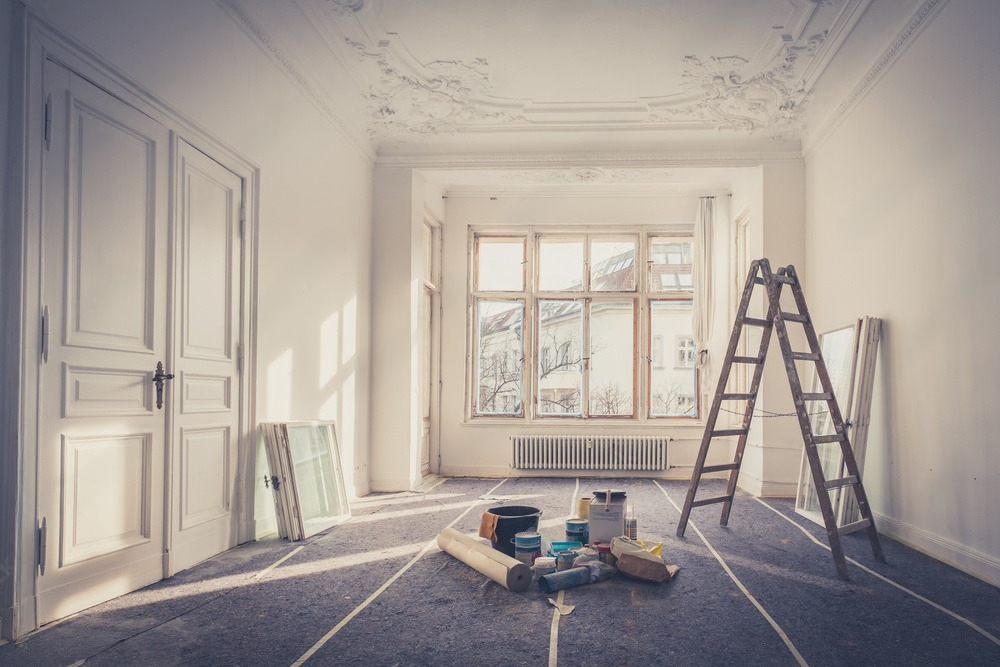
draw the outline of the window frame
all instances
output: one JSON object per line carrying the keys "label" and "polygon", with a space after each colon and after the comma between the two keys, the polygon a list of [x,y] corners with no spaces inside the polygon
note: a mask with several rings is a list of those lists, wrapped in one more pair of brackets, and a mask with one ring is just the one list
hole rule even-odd
{"label": "window frame", "polygon": [[[669,238],[693,243],[693,224],[680,225],[607,226],[587,225],[564,227],[530,225],[481,227],[469,225],[468,337],[466,410],[469,419],[542,423],[570,420],[574,422],[685,423],[701,421],[700,389],[701,371],[694,368],[694,415],[654,415],[651,395],[652,359],[651,302],[662,300],[693,301],[693,285],[685,290],[663,291],[652,289],[652,244]],[[544,301],[578,301],[582,309],[582,351],[590,350],[594,304],[630,301],[633,309],[632,338],[631,414],[591,414],[591,390],[592,372],[590,352],[580,360],[581,385],[578,412],[567,414],[543,413],[540,408],[540,363],[543,353],[540,339],[539,304]],[[479,338],[478,303],[482,301],[518,301],[522,304],[521,411],[516,413],[480,412],[478,404]],[[479,289],[480,251],[481,241],[496,239],[516,240],[523,243],[523,289],[516,291],[483,291]],[[539,290],[542,242],[578,240],[583,242],[582,286],[561,290]],[[634,242],[632,287],[624,290],[592,290],[592,243],[603,241]],[[677,353],[665,338],[661,352],[661,367],[672,366],[665,355]],[[558,355],[559,351],[549,351],[549,355]]]}

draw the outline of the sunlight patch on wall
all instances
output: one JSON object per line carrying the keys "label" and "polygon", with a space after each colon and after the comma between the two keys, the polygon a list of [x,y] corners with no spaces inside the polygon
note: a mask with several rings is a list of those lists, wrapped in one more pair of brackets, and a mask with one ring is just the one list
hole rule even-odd
{"label": "sunlight patch on wall", "polygon": [[339,367],[340,314],[337,310],[321,324],[320,330],[319,351],[320,361],[318,387],[322,390],[334,377]]}

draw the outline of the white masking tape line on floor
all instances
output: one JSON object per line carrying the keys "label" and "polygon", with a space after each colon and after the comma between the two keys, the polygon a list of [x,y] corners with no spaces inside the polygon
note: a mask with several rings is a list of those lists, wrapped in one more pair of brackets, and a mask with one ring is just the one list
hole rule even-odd
{"label": "white masking tape line on floor", "polygon": [[[844,556],[847,561],[867,573],[891,585],[957,620],[966,625],[990,641],[1000,646],[1000,639],[990,633],[970,620],[942,606],[890,579],[876,572],[852,558]],[[812,535],[807,529],[777,509],[761,499],[755,497],[754,499],[783,518],[804,533],[812,541],[819,546],[830,551],[829,545],[825,544]]]}
{"label": "white masking tape line on floor", "polygon": [[[792,654],[799,665],[806,666],[806,662],[788,636],[784,631],[735,575],[721,556],[712,546],[690,518],[687,525],[693,529],[732,580],[765,619],[772,627]],[[681,509],[659,483],[653,480],[656,485],[675,509],[680,513]]]}
{"label": "white masking tape line on floor", "polygon": [[268,567],[254,575],[253,579],[258,579],[262,578],[277,567],[286,561],[305,548],[305,545],[298,547]]}
{"label": "white masking tape line on floor", "polygon": [[565,589],[559,591],[556,602],[557,606],[553,611],[553,618],[551,624],[549,651],[549,667],[556,667],[557,663],[558,643],[558,633],[559,619],[561,615],[559,610],[559,606],[563,605]]}
{"label": "white masking tape line on floor", "polygon": [[[550,628],[549,659],[548,667],[556,667],[557,663],[558,645],[558,628],[561,615],[558,607],[564,604],[565,594],[565,588],[559,591],[556,601],[557,605],[553,612],[553,616]],[[576,509],[576,504],[579,492],[580,484],[580,480],[578,476],[575,481],[575,485],[574,490],[571,496],[568,517],[575,517]]]}
{"label": "white masking tape line on floor", "polygon": [[[295,667],[303,664],[332,638],[356,616],[368,606],[408,570],[424,555],[433,548],[437,546],[437,536],[435,536],[414,557],[383,584],[364,601],[346,616],[291,665]],[[450,528],[463,518],[477,505],[483,502],[478,498],[470,501],[466,509],[445,527]],[[506,482],[508,478],[504,478],[484,495],[489,495]]]}

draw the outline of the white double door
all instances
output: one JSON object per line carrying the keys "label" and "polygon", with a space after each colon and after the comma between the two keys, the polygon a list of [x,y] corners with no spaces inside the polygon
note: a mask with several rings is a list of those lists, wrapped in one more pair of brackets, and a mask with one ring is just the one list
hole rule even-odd
{"label": "white double door", "polygon": [[[37,500],[40,561],[36,583],[38,624],[45,623],[161,579],[236,544],[235,499],[240,432],[241,252],[242,178],[171,134],[165,126],[59,65],[47,61],[44,74],[48,121],[43,155],[41,304],[44,321],[40,377]],[[162,392],[155,381],[159,363],[163,367]]]}

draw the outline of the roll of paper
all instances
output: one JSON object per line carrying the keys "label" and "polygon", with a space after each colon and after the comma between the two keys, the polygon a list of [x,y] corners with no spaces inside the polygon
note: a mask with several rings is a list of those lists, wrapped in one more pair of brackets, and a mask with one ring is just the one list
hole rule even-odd
{"label": "roll of paper", "polygon": [[439,548],[513,592],[521,592],[527,589],[532,580],[532,573],[529,566],[475,539],[450,528],[445,528],[437,537]]}

